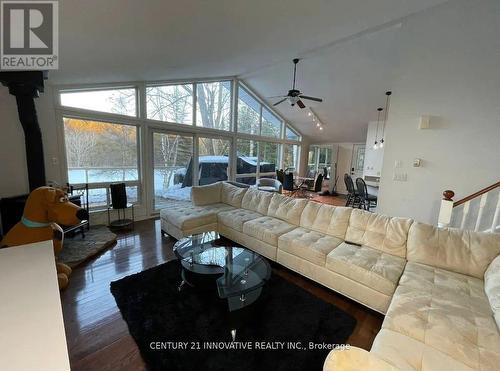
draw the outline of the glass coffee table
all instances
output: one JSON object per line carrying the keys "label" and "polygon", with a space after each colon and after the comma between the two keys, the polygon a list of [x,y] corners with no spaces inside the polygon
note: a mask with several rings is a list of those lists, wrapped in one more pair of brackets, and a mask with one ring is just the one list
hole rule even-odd
{"label": "glass coffee table", "polygon": [[[215,232],[207,232],[202,234],[195,235],[179,240],[173,247],[174,252],[180,261],[182,266],[181,273],[182,280],[178,288],[180,292],[187,286],[202,289],[215,289],[221,299],[227,299],[228,307],[230,313],[240,312],[258,299],[264,286],[269,280],[271,276],[271,267],[266,258],[244,247],[216,245],[219,235]],[[231,330],[233,341],[236,337],[236,325]],[[235,319],[239,316],[233,316]]]}

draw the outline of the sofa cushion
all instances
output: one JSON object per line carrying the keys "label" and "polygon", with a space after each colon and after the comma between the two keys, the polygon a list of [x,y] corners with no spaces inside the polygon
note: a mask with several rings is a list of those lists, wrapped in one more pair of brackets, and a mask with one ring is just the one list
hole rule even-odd
{"label": "sofa cushion", "polygon": [[410,287],[414,290],[420,290],[427,293],[432,292],[445,296],[449,296],[450,300],[455,299],[463,303],[467,298],[470,309],[476,312],[491,313],[487,299],[484,290],[484,282],[477,278],[418,263],[407,262],[405,269],[399,283],[400,286]]}
{"label": "sofa cushion", "polygon": [[341,239],[318,232],[299,227],[294,229],[291,231],[280,236],[278,240],[278,248],[284,251],[321,266],[325,266],[326,261],[326,257],[332,250],[343,242]]}
{"label": "sofa cushion", "polygon": [[196,206],[189,203],[180,203],[178,204],[174,204],[165,209],[162,210],[160,215],[169,223],[182,230],[193,229],[206,224],[217,223],[217,213],[221,211],[233,209],[231,206],[221,203],[212,204],[203,206]]}
{"label": "sofa cushion", "polygon": [[345,238],[346,242],[350,242],[361,245],[365,245],[402,258],[406,257],[406,244],[408,233],[412,220],[407,218],[401,218],[391,217],[369,212],[364,210],[354,209],[351,214]]}
{"label": "sofa cushion", "polygon": [[221,202],[232,206],[237,208],[241,207],[242,200],[244,195],[249,188],[241,188],[226,182],[222,182],[221,198]]}
{"label": "sofa cushion", "polygon": [[235,210],[222,211],[217,214],[218,222],[228,227],[241,232],[243,231],[243,224],[248,221],[264,216],[254,211],[243,209],[233,209]]}
{"label": "sofa cushion", "polygon": [[278,218],[287,222],[295,225],[299,225],[300,219],[301,214],[308,201],[304,199],[298,199],[289,197],[276,193],[274,193],[270,203],[268,211],[268,215],[272,217]]}
{"label": "sofa cushion", "polygon": [[387,295],[392,295],[395,290],[406,263],[405,259],[365,246],[357,246],[343,242],[331,252],[327,255],[326,268]]}
{"label": "sofa cushion", "polygon": [[434,348],[401,333],[385,329],[382,329],[377,335],[373,343],[370,353],[373,357],[380,358],[394,366],[397,371],[439,371],[443,370],[464,371],[473,371],[473,369],[442,352]]}
{"label": "sofa cushion", "polygon": [[193,205],[198,206],[202,206],[210,204],[221,203],[221,198],[222,182],[218,182],[212,184],[201,186],[193,186],[191,189],[191,198]]}
{"label": "sofa cushion", "polygon": [[255,188],[249,188],[243,197],[241,207],[245,209],[257,212],[264,215],[267,215],[270,202],[272,197],[273,197],[273,193],[261,191]]}
{"label": "sofa cushion", "polygon": [[493,261],[488,268],[485,273],[484,279],[485,287],[485,292],[490,304],[490,306],[493,312],[495,320],[499,329],[500,329],[500,256],[497,256]]}
{"label": "sofa cushion", "polygon": [[421,264],[408,262],[383,323],[382,328],[402,334],[428,346],[474,369],[481,370],[496,369],[500,363],[500,334],[496,325],[483,288],[483,281],[476,278]]}
{"label": "sofa cushion", "polygon": [[295,228],[295,226],[282,220],[274,218],[268,216],[265,216],[243,223],[243,233],[274,246],[278,247],[278,239],[282,234],[286,233]]}
{"label": "sofa cushion", "polygon": [[314,202],[308,202],[303,211],[300,218],[300,226],[306,228],[322,233],[334,236],[339,238],[344,239],[345,235],[347,229],[352,208],[340,207]]}
{"label": "sofa cushion", "polygon": [[486,269],[497,255],[500,254],[500,234],[496,233],[484,233],[452,228],[438,228],[428,224],[420,223],[414,223],[410,229],[408,236],[408,261],[425,264],[472,276],[483,279]]}
{"label": "sofa cushion", "polygon": [[483,279],[486,269],[496,256],[500,254],[500,234],[476,232],[451,228],[438,228],[431,225],[420,223],[414,223],[410,229],[408,240],[408,252],[407,259],[410,261],[429,265],[441,268]]}
{"label": "sofa cushion", "polygon": [[328,355],[323,366],[323,371],[358,371],[362,370],[371,371],[401,371],[389,363],[383,360],[367,350],[351,346],[344,348],[333,349]]}

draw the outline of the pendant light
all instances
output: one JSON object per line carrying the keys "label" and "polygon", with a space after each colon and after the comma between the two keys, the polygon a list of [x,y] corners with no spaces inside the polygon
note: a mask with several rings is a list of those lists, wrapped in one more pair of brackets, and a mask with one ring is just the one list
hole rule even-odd
{"label": "pendant light", "polygon": [[381,111],[384,109],[380,107],[376,110],[378,111],[377,125],[375,141],[373,147],[374,151],[375,150],[378,148],[378,144],[377,140],[378,136],[378,130],[380,118]]}
{"label": "pendant light", "polygon": [[391,91],[388,91],[384,94],[386,94],[386,98],[385,113],[383,126],[382,130],[382,134],[379,148],[383,148],[384,146],[384,138],[386,122],[387,122],[388,112],[390,100],[390,97],[392,93]]}

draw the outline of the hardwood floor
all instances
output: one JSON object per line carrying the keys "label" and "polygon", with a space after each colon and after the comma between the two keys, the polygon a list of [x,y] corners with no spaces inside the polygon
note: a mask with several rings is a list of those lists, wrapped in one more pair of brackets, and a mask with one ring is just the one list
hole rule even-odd
{"label": "hardwood floor", "polygon": [[[119,235],[117,245],[96,258],[75,269],[71,277],[70,285],[61,295],[68,347],[72,371],[87,370],[146,370],[139,351],[128,331],[109,289],[110,282],[144,270],[175,258],[172,249],[175,240],[161,236],[159,220],[147,220],[136,223],[135,231],[125,234]],[[376,334],[381,326],[383,316],[360,305],[293,272],[275,265],[273,272],[298,285],[313,294],[353,315],[357,320],[357,326],[348,340],[349,344],[369,350]]]}
{"label": "hardwood floor", "polygon": [[313,198],[312,201],[314,201],[331,205],[338,206],[345,206],[347,200],[345,195],[331,196],[332,195],[322,196],[318,195]]}

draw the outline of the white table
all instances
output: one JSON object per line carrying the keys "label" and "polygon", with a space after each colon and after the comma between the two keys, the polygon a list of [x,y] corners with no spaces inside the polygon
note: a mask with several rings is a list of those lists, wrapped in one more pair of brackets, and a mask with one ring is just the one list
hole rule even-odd
{"label": "white table", "polygon": [[56,274],[52,241],[46,241],[37,243],[10,248],[0,249],[0,370],[18,371],[69,371],[70,369],[60,298]]}

